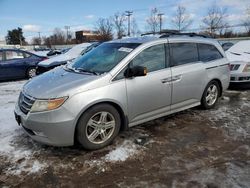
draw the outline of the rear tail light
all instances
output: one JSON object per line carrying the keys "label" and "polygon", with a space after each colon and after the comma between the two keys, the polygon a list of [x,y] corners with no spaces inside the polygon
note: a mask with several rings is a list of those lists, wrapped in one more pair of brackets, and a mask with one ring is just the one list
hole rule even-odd
{"label": "rear tail light", "polygon": [[48,57],[44,57],[43,56],[42,61],[49,59]]}

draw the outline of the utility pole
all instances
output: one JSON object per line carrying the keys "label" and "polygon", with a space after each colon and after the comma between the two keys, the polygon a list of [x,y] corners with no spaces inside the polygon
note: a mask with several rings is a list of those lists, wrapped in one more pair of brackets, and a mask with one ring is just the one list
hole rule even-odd
{"label": "utility pole", "polygon": [[66,36],[67,34],[66,39],[66,44],[68,44],[68,37],[70,26],[66,26],[64,27],[66,30]]}
{"label": "utility pole", "polygon": [[125,11],[126,15],[128,18],[128,36],[130,36],[130,18],[133,13],[133,11]]}
{"label": "utility pole", "polygon": [[39,45],[41,45],[41,35],[40,37],[41,32],[38,32],[39,38]]}
{"label": "utility pole", "polygon": [[162,17],[164,14],[163,13],[159,13],[158,15],[160,24],[160,33],[162,30]]}

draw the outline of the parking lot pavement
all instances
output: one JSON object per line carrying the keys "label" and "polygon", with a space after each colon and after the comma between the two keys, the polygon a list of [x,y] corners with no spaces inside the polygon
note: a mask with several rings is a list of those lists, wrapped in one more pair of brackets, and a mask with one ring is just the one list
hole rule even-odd
{"label": "parking lot pavement", "polygon": [[81,186],[96,187],[243,187],[250,187],[250,91],[227,91],[224,95],[215,109],[205,111],[195,108],[171,116],[158,119],[132,128],[128,131],[120,134],[113,144],[101,150],[90,152],[85,151],[78,146],[63,148],[44,146],[29,139],[15,122],[13,114],[14,105],[20,90],[25,81],[0,83],[0,187],[6,186],[15,187],[56,187],[77,187]]}

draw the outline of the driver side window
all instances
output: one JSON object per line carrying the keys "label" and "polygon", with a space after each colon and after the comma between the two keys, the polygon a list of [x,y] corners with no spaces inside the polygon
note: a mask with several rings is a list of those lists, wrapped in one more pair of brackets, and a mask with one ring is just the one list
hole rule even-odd
{"label": "driver side window", "polygon": [[165,53],[165,48],[164,44],[160,44],[148,48],[144,50],[134,58],[131,62],[131,66],[142,66],[147,68],[148,72],[151,72],[159,70],[166,68]]}
{"label": "driver side window", "polygon": [[[167,67],[168,67],[169,63],[169,55],[168,57],[169,51],[167,47],[165,50],[165,46],[164,44],[160,44],[148,48],[144,50],[135,57],[129,64],[130,67],[137,66],[142,66],[147,68],[148,72],[151,72],[163,69]],[[128,68],[128,64],[123,70],[121,70],[119,74],[114,78],[114,81],[117,80],[123,79],[125,70]],[[166,50],[166,54],[165,52]],[[167,53],[167,57],[166,55]]]}

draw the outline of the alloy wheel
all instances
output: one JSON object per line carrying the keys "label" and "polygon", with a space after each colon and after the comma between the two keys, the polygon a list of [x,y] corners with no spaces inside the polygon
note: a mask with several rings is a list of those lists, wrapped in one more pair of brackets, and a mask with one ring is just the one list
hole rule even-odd
{"label": "alloy wheel", "polygon": [[108,140],[112,135],[115,129],[115,126],[116,124],[114,116],[110,113],[109,112],[101,111],[102,112],[98,112],[91,117],[88,122],[86,128],[86,135],[89,141],[95,144],[101,144]]}
{"label": "alloy wheel", "polygon": [[206,101],[207,105],[211,106],[214,105],[218,97],[218,89],[216,85],[215,84],[211,84],[208,88],[207,90],[206,97]]}

